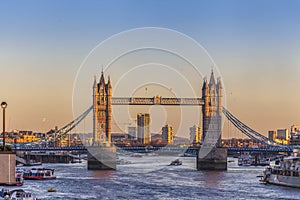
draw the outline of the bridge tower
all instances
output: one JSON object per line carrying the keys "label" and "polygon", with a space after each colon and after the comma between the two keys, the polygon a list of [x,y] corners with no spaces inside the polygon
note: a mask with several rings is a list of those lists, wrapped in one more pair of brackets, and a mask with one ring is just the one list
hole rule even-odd
{"label": "bridge tower", "polygon": [[202,108],[202,115],[203,119],[202,128],[203,128],[202,141],[206,140],[207,144],[214,145],[217,140],[216,147],[221,147],[222,124],[222,87],[221,80],[219,77],[216,84],[215,79],[213,71],[212,70],[209,84],[205,78],[202,89],[202,99],[204,100],[204,104]]}
{"label": "bridge tower", "polygon": [[106,84],[104,76],[102,69],[100,80],[97,84],[96,80],[94,80],[93,89],[93,145],[88,148],[88,161],[87,165],[89,170],[116,170],[116,148],[111,145],[112,108],[112,87],[109,76]]}
{"label": "bridge tower", "polygon": [[203,128],[202,141],[202,145],[197,157],[197,170],[227,170],[227,149],[221,147],[222,123],[222,88],[221,79],[219,78],[215,81],[213,70],[211,73],[209,84],[205,78],[202,89],[202,97],[204,104],[202,107],[202,124]]}
{"label": "bridge tower", "polygon": [[111,129],[112,109],[112,88],[110,80],[110,77],[108,77],[108,81],[106,84],[105,81],[103,72],[102,70],[99,83],[96,82],[96,78],[94,81],[93,90],[93,145],[105,144],[109,146],[111,142]]}

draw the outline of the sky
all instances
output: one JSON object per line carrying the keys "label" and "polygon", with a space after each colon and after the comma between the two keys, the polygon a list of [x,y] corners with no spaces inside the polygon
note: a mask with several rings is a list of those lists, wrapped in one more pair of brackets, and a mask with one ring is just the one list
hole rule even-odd
{"label": "sky", "polygon": [[[192,38],[204,47],[216,63],[226,89],[227,107],[233,114],[252,128],[264,134],[269,130],[281,128],[289,128],[293,124],[300,124],[300,86],[299,82],[300,70],[300,1],[282,0],[275,1],[267,0],[189,1],[169,0],[160,1],[132,0],[117,1],[105,0],[101,1],[51,0],[6,1],[0,0],[0,101],[8,102],[7,115],[7,129],[45,131],[56,126],[61,127],[73,119],[72,105],[73,87],[78,69],[91,50],[98,44],[111,36],[130,29],[146,27],[157,27],[171,29],[182,33]],[[225,137],[232,137],[236,136],[232,127],[225,123],[224,129],[231,130]],[[103,63],[99,63],[99,75]]]}

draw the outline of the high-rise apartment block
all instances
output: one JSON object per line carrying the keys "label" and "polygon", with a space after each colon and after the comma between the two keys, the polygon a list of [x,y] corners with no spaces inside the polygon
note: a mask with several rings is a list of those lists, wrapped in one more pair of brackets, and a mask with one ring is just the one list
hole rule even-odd
{"label": "high-rise apartment block", "polygon": [[201,128],[199,126],[195,125],[191,127],[190,128],[190,143],[200,143],[201,141]]}

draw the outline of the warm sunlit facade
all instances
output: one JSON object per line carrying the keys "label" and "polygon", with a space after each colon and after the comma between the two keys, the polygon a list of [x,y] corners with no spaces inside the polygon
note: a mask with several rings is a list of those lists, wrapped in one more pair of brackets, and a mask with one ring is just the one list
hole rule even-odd
{"label": "warm sunlit facade", "polygon": [[162,126],[162,142],[167,142],[165,143],[170,144],[174,142],[174,131],[173,127],[167,124],[167,126],[166,124],[163,128]]}
{"label": "warm sunlit facade", "polygon": [[151,142],[151,138],[150,127],[149,128],[150,122],[150,115],[148,113],[142,114],[143,113],[138,113],[137,116],[137,133],[138,137],[137,140],[142,144],[149,144]]}

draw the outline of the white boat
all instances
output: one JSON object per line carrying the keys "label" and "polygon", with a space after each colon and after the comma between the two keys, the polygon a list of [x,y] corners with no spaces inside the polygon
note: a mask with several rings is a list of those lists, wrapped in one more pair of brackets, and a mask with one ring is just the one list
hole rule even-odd
{"label": "white boat", "polygon": [[118,165],[122,165],[131,164],[131,162],[129,161],[127,161],[123,159],[118,158],[116,161],[117,166]]}
{"label": "white boat", "polygon": [[54,174],[54,169],[42,168],[33,168],[29,170],[24,170],[23,174],[23,178],[26,180],[49,180],[56,179],[56,176]]}
{"label": "white boat", "polygon": [[189,153],[185,152],[185,153],[178,155],[181,157],[197,157],[197,155],[192,153]]}
{"label": "white boat", "polygon": [[254,160],[248,152],[245,152],[241,154],[238,158],[238,165],[241,166],[249,166],[253,164]]}
{"label": "white boat", "polygon": [[182,161],[178,159],[177,159],[173,161],[167,166],[177,166],[182,165]]}
{"label": "white boat", "polygon": [[6,200],[37,200],[37,198],[33,197],[32,194],[21,189],[15,189],[11,191],[10,191],[7,189],[2,189],[1,194],[2,197]]}
{"label": "white boat", "polygon": [[263,182],[273,184],[285,186],[294,187],[300,188],[300,160],[299,149],[294,149],[293,151],[293,155],[285,158],[280,161],[278,166],[277,164],[273,167],[267,167],[263,173],[263,176],[261,180]]}
{"label": "white boat", "polygon": [[253,165],[264,166],[269,166],[270,164],[270,159],[265,158],[263,159],[257,160],[259,161],[255,164]]}

